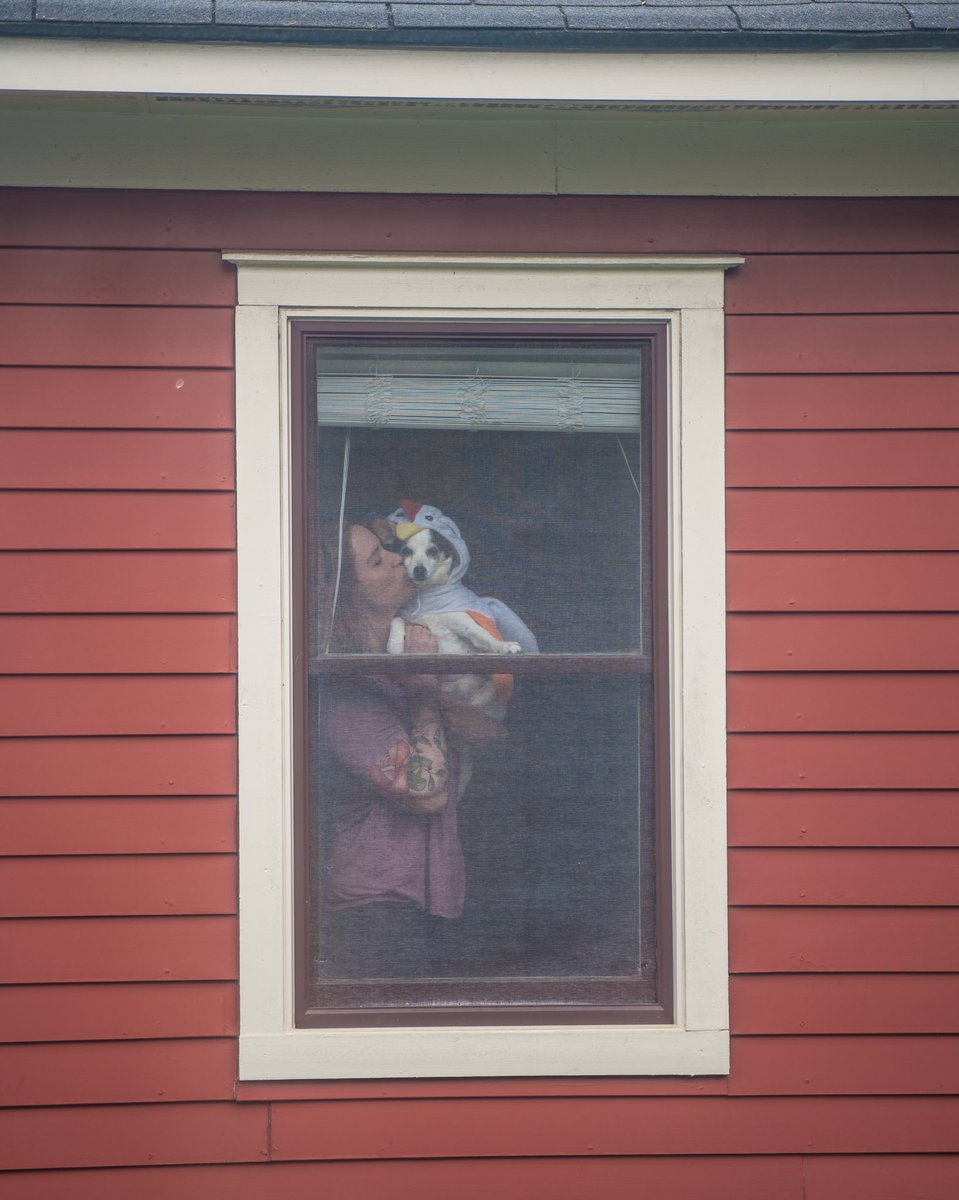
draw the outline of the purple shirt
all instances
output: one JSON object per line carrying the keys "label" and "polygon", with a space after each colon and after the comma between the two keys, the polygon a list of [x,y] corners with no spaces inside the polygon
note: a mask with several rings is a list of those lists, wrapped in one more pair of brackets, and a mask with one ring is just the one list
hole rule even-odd
{"label": "purple shirt", "polygon": [[431,914],[452,919],[462,914],[465,890],[465,868],[457,828],[455,784],[451,778],[451,797],[444,811],[430,815],[413,815],[375,788],[368,773],[407,732],[408,708],[406,694],[397,683],[372,678],[363,682],[337,683],[321,698],[321,713],[326,742],[340,769],[334,772],[332,840],[329,862],[329,891],[336,907],[353,907],[375,902],[413,902]]}

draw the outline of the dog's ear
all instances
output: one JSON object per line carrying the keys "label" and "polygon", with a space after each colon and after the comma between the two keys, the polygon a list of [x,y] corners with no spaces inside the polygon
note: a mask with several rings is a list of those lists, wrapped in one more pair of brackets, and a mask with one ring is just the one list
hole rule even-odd
{"label": "dog's ear", "polygon": [[453,543],[437,531],[430,531],[434,541],[445,555],[452,558],[455,564],[459,565],[459,555]]}
{"label": "dog's ear", "polygon": [[396,526],[384,517],[377,516],[370,519],[369,527],[385,548],[395,551],[399,550],[403,544],[396,534]]}

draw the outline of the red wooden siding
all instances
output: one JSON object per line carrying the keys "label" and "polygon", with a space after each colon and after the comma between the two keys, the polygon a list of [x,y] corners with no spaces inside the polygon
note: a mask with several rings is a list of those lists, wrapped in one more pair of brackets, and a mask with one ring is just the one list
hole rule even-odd
{"label": "red wooden siding", "polygon": [[0,660],[15,674],[88,673],[230,673],[236,668],[236,624],[234,615],[129,615],[24,615],[0,616]]}
{"label": "red wooden siding", "polygon": [[56,797],[39,802],[38,798],[7,798],[0,807],[0,842],[8,855],[216,853],[229,853],[236,849],[235,801],[232,796],[178,796],[168,797]]}
{"label": "red wooden siding", "polygon": [[959,376],[952,374],[927,374],[799,375],[779,374],[728,376],[725,402],[728,429],[783,429],[792,431],[806,429],[942,429],[959,427]]}
{"label": "red wooden siding", "polygon": [[208,306],[233,307],[236,299],[235,273],[217,252],[202,253],[88,249],[15,249],[0,249],[0,303],[74,305]]}
{"label": "red wooden siding", "polygon": [[7,1042],[53,1043],[63,1041],[109,1041],[169,1038],[225,1037],[237,1034],[238,1023],[235,989],[231,984],[220,982],[23,985],[0,988],[0,1022]]}
{"label": "red wooden siding", "polygon": [[227,367],[232,365],[232,312],[226,309],[105,306],[93,308],[60,305],[20,307],[7,304],[0,333],[0,362],[5,365],[167,367]]}
{"label": "red wooden siding", "polygon": [[235,543],[235,503],[233,495],[221,492],[112,492],[10,491],[0,496],[0,549],[231,549]]}
{"label": "red wooden siding", "polygon": [[0,390],[4,394],[3,419],[7,427],[52,428],[86,428],[213,429],[233,427],[233,373],[226,370],[194,370],[55,367],[0,367]]}
{"label": "red wooden siding", "polygon": [[829,671],[956,670],[959,666],[959,613],[896,612],[791,612],[729,613],[727,621],[728,666],[731,671]]}
{"label": "red wooden siding", "polygon": [[66,983],[187,980],[232,980],[237,977],[236,920],[230,917],[150,917],[7,919],[0,922],[0,983]]}
{"label": "red wooden siding", "polygon": [[538,197],[335,194],[291,194],[86,190],[8,189],[0,195],[0,224],[10,247],[197,249],[276,250],[281,239],[284,249],[335,251],[593,252],[792,254],[902,254],[959,252],[954,198],[848,199],[844,198],[776,199],[745,197]]}
{"label": "red wooden siding", "polygon": [[[956,201],[448,197],[0,191],[0,855],[0,1166],[0,1200],[365,1196],[399,1200],[445,1195],[561,1200],[646,1195],[662,1200],[954,1200],[959,1193],[959,233]],[[237,1026],[233,277],[221,249],[278,249],[298,250],[737,253],[748,261],[728,277],[729,840],[732,1068],[729,1078],[409,1081],[235,1085]]]}
{"label": "red wooden siding", "polygon": [[800,255],[754,255],[730,276],[725,306],[729,314],[910,313],[949,313],[959,311],[959,255],[895,254],[884,255],[808,254]]}
{"label": "red wooden siding", "polygon": [[192,431],[160,432],[29,430],[6,430],[0,438],[0,460],[7,485],[12,488],[185,490],[229,490],[233,485],[232,436],[223,432]]}
{"label": "red wooden siding", "polygon": [[811,974],[800,977],[783,975],[737,975],[731,981],[732,1022],[741,1033],[807,1035],[822,1034],[928,1034],[959,1033],[959,976],[952,974],[861,974]]}
{"label": "red wooden siding", "polygon": [[732,972],[769,974],[799,972],[959,972],[959,912],[952,908],[739,907],[730,910],[730,956]]}
{"label": "red wooden siding", "polygon": [[27,553],[13,552],[0,554],[0,612],[26,614],[53,613],[235,613],[235,560],[229,552],[161,552],[152,553],[68,552]]}
{"label": "red wooden siding", "polygon": [[233,855],[197,855],[75,856],[6,858],[0,861],[0,917],[132,915],[158,915],[232,913],[236,911],[236,869]]}
{"label": "red wooden siding", "polygon": [[913,489],[903,487],[892,489],[770,489],[754,488],[730,489],[727,499],[727,543],[730,550],[776,550],[787,546],[796,550],[959,550],[959,491],[949,488],[926,487]]}
{"label": "red wooden siding", "polygon": [[0,743],[0,795],[64,796],[71,793],[80,796],[137,795],[230,795],[236,791],[236,745],[233,737],[208,736],[180,737],[101,737],[9,738]]}
{"label": "red wooden siding", "polygon": [[182,1040],[66,1043],[15,1045],[0,1048],[0,1107],[113,1103],[173,1103],[202,1100],[231,1100],[236,1072],[236,1040],[191,1038]]}
{"label": "red wooden siding", "polygon": [[0,1168],[16,1170],[35,1166],[39,1157],[45,1167],[148,1165],[168,1163],[259,1162],[268,1157],[264,1106],[223,1103],[183,1103],[50,1108],[34,1107],[0,1113]]}
{"label": "red wooden siding", "polygon": [[904,847],[959,846],[959,806],[952,791],[916,790],[884,791],[865,790],[783,791],[753,790],[729,792],[729,846],[871,846]]}
{"label": "red wooden siding", "polygon": [[236,693],[233,679],[227,676],[156,676],[30,676],[0,678],[0,720],[9,736],[97,734],[181,734],[226,733],[235,732]]}

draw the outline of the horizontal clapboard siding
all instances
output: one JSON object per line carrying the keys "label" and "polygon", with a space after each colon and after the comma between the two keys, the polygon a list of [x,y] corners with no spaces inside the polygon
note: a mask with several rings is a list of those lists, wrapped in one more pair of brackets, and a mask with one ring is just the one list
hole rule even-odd
{"label": "horizontal clapboard siding", "polygon": [[236,738],[228,736],[170,736],[8,738],[0,741],[0,795],[33,796],[228,795],[236,792]]}
{"label": "horizontal clapboard siding", "polygon": [[42,799],[32,796],[0,800],[0,842],[8,855],[151,854],[232,853],[236,848],[236,805],[234,796],[121,797],[62,797]]}
{"label": "horizontal clapboard siding", "polygon": [[775,199],[751,197],[552,197],[295,194],[142,191],[138,192],[7,189],[0,196],[0,223],[9,247],[183,249],[274,251],[280,239],[285,249],[328,251],[500,252],[637,253],[637,230],[642,232],[642,253],[728,253],[732,247],[741,254],[902,254],[959,252],[954,198],[855,198]]}
{"label": "horizontal clapboard siding", "polygon": [[0,304],[41,304],[87,306],[112,305],[151,306],[234,306],[236,298],[235,276],[218,253],[100,249],[62,249],[0,248]]}
{"label": "horizontal clapboard siding", "polygon": [[180,917],[136,917],[9,919],[0,922],[0,983],[59,983],[197,980],[236,980],[236,919],[224,916],[184,916]]}
{"label": "horizontal clapboard siding", "polygon": [[[605,1196],[630,1196],[638,1189],[657,1196],[657,1200],[687,1200],[691,1196],[709,1195],[710,1200],[740,1200],[744,1197],[776,1196],[776,1200],[802,1200],[802,1161],[798,1156],[736,1157],[706,1157],[592,1158],[563,1158],[560,1172],[552,1160],[516,1159],[428,1160],[345,1162],[276,1162],[260,1164],[70,1170],[33,1174],[18,1172],[0,1178],[0,1197],[23,1200],[124,1200],[134,1194],[143,1200],[166,1200],[171,1195],[201,1195],[212,1200],[263,1200],[273,1188],[285,1200],[315,1200],[316,1195],[357,1195],[403,1200],[407,1197],[445,1195],[453,1191],[464,1200],[482,1200],[491,1195],[515,1195],[530,1200],[578,1200],[593,1192]],[[5,1191],[5,1182],[23,1190]]]}
{"label": "horizontal clapboard siding", "polygon": [[727,317],[727,369],[734,374],[790,373],[795,374],[945,372],[959,371],[959,315],[938,313],[878,314],[861,315],[844,312],[840,315],[734,316]]}
{"label": "horizontal clapboard siding", "polygon": [[0,390],[4,394],[3,423],[10,428],[145,429],[219,429],[232,427],[234,382],[232,371],[156,368],[30,367],[0,367]]}
{"label": "horizontal clapboard siding", "polygon": [[[957,1091],[957,957],[948,946],[959,930],[954,854],[959,835],[957,719],[959,640],[955,584],[959,490],[954,454],[959,411],[959,373],[954,347],[934,344],[955,322],[959,283],[953,257],[904,255],[755,256],[728,283],[728,436],[730,893],[732,1062],[729,1095],[930,1095]],[[955,1158],[901,1158],[890,1145],[888,1175],[865,1160],[806,1157],[807,1196],[894,1196],[897,1188],[947,1197],[956,1185]]]}
{"label": "horizontal clapboard siding", "polygon": [[0,1046],[0,1107],[117,1103],[154,1103],[175,1104],[186,1101],[224,1101],[232,1098],[236,1067],[236,1048],[234,1039],[189,1039],[150,1040]]}
{"label": "horizontal clapboard siding", "polygon": [[121,916],[133,915],[228,914],[236,912],[236,866],[233,854],[158,855],[109,855],[8,857],[0,860],[0,917]]}
{"label": "horizontal clapboard siding", "polygon": [[726,417],[728,429],[783,430],[844,429],[848,430],[943,429],[959,427],[959,377],[955,374],[865,374],[857,375],[728,375],[726,383]]}
{"label": "horizontal clapboard siding", "polygon": [[85,492],[65,491],[11,491],[0,494],[0,550],[91,549],[232,549],[235,544],[235,496],[225,492],[134,492],[122,491]]}
{"label": "horizontal clapboard siding", "polygon": [[734,1027],[742,1033],[756,1035],[787,1034],[805,1037],[818,1034],[959,1034],[959,976],[952,974],[864,974],[778,975],[739,975],[732,978],[730,1000]]}
{"label": "horizontal clapboard siding", "polygon": [[780,489],[746,488],[729,490],[727,497],[727,548],[738,551],[793,550],[831,551],[914,550],[959,551],[959,488],[924,487],[915,489],[901,488],[840,489],[836,488]]}
{"label": "horizontal clapboard siding", "polygon": [[0,612],[21,614],[60,613],[236,613],[235,560],[231,552],[103,552],[0,552]]}
{"label": "horizontal clapboard siding", "polygon": [[88,307],[61,305],[6,306],[2,309],[3,321],[0,330],[0,364],[12,366],[231,367],[233,360],[232,331],[233,311],[223,308],[138,307],[118,305]]}
{"label": "horizontal clapboard siding", "polygon": [[124,490],[230,490],[233,486],[233,439],[228,432],[205,431],[26,430],[18,429],[0,433],[0,460],[8,488]]}
{"label": "horizontal clapboard siding", "polygon": [[[959,717],[959,208],[951,201],[318,196],[0,192],[0,481],[0,717],[0,1038],[0,1199],[230,1197],[341,1195],[573,1198],[648,1192],[664,1200],[707,1194],[714,1200],[886,1200],[911,1188],[934,1200],[952,1200],[959,1187],[955,1142],[959,1064]],[[290,249],[635,253],[638,227],[647,253],[745,253],[747,262],[727,277],[731,1004],[733,1068],[728,1079],[510,1080],[240,1085],[234,1102],[237,1019],[233,279],[220,250]]]}
{"label": "horizontal clapboard siding", "polygon": [[8,736],[40,736],[235,733],[236,699],[235,681],[229,676],[171,675],[81,676],[32,675],[0,678],[0,719]]}
{"label": "horizontal clapboard siding", "polygon": [[236,670],[236,623],[234,614],[203,615],[191,614],[168,615],[0,615],[0,655],[9,672],[17,674],[61,674],[230,673]]}
{"label": "horizontal clapboard siding", "polygon": [[795,907],[731,908],[730,913],[730,956],[732,973],[855,972],[884,973],[915,972],[959,972],[959,913],[955,908]]}
{"label": "horizontal clapboard siding", "polygon": [[731,846],[874,846],[905,847],[959,846],[959,809],[953,791],[918,790],[772,791],[758,789],[729,792],[729,840]]}
{"label": "horizontal clapboard siding", "polygon": [[959,255],[942,254],[934,255],[888,254],[860,255],[838,254],[768,255],[754,254],[730,276],[726,296],[726,311],[730,314],[751,314],[946,313],[959,312]]}
{"label": "horizontal clapboard siding", "polygon": [[236,985],[227,982],[152,983],[23,985],[0,987],[0,1018],[6,1043],[37,1043],[174,1038],[207,1038],[235,1036],[238,1026]]}
{"label": "horizontal clapboard siding", "polygon": [[727,619],[728,666],[731,671],[953,671],[959,668],[959,612],[858,612],[773,612],[729,613]]}
{"label": "horizontal clapboard siding", "polygon": [[730,674],[728,681],[728,721],[730,730],[755,732],[834,731],[956,731],[959,727],[959,677],[947,672],[923,673],[791,673]]}

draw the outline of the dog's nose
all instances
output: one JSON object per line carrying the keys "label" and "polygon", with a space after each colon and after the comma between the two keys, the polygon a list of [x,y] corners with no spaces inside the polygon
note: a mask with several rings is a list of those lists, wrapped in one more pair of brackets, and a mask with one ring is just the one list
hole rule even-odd
{"label": "dog's nose", "polygon": [[425,567],[418,565],[413,569],[413,578],[417,581],[421,581],[425,580],[427,572]]}

